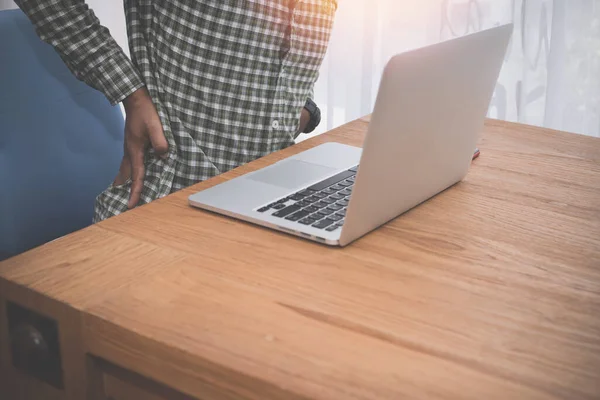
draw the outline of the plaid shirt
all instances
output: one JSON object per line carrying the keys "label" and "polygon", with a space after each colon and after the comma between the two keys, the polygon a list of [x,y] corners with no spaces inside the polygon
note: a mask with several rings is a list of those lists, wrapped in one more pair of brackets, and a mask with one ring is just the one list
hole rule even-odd
{"label": "plaid shirt", "polygon": [[[300,114],[318,76],[318,71],[325,54],[337,5],[336,0],[124,0],[131,60],[124,53],[83,0],[16,0],[17,4],[29,17],[43,40],[53,45],[69,68],[77,77],[105,94],[112,104],[116,104],[140,87],[146,86],[158,111],[169,146],[169,156],[164,160],[146,156],[146,176],[140,203],[146,203],[292,144],[298,131]],[[119,186],[111,185],[96,199],[95,222],[126,211],[131,185],[129,181]]]}

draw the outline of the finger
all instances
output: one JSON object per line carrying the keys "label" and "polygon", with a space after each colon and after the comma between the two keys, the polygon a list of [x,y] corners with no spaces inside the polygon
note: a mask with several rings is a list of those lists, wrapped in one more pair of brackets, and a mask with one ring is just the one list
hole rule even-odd
{"label": "finger", "polygon": [[128,154],[131,165],[131,177],[132,181],[130,197],[128,205],[128,208],[134,208],[139,202],[144,182],[145,171],[144,166],[144,143],[136,141],[128,143]]}
{"label": "finger", "polygon": [[154,150],[155,154],[159,156],[163,156],[167,154],[168,150],[168,143],[164,134],[164,132],[161,124],[157,123],[150,127],[148,130],[150,142]]}
{"label": "finger", "polygon": [[113,186],[116,186],[124,184],[130,177],[131,175],[131,164],[129,160],[129,158],[126,153],[122,159],[117,176],[113,182]]}

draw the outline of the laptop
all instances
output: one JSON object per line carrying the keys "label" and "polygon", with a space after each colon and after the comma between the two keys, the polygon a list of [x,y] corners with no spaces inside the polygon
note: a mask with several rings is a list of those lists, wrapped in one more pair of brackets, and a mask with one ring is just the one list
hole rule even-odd
{"label": "laptop", "polygon": [[469,169],[478,137],[482,129],[514,27],[508,24],[394,56],[385,67],[368,129],[362,149],[335,142],[325,143],[264,168],[230,180],[189,196],[190,206],[214,212],[332,246],[345,246],[459,182],[465,177]]}

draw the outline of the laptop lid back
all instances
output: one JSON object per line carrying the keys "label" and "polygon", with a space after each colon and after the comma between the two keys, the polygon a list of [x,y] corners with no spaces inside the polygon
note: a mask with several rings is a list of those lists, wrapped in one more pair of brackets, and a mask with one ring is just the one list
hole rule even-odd
{"label": "laptop lid back", "polygon": [[463,179],[468,171],[479,134],[483,127],[486,115],[503,62],[513,29],[510,24],[401,54],[392,58],[385,68],[363,148],[361,162],[345,222],[341,234],[340,244],[345,245],[414,207]]}

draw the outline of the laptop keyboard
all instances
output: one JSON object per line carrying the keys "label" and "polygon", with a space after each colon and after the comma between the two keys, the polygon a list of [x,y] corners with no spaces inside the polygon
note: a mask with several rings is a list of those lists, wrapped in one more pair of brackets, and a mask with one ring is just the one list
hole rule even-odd
{"label": "laptop keyboard", "polygon": [[331,177],[257,210],[260,214],[269,212],[273,216],[331,232],[341,228],[344,222],[358,166]]}

